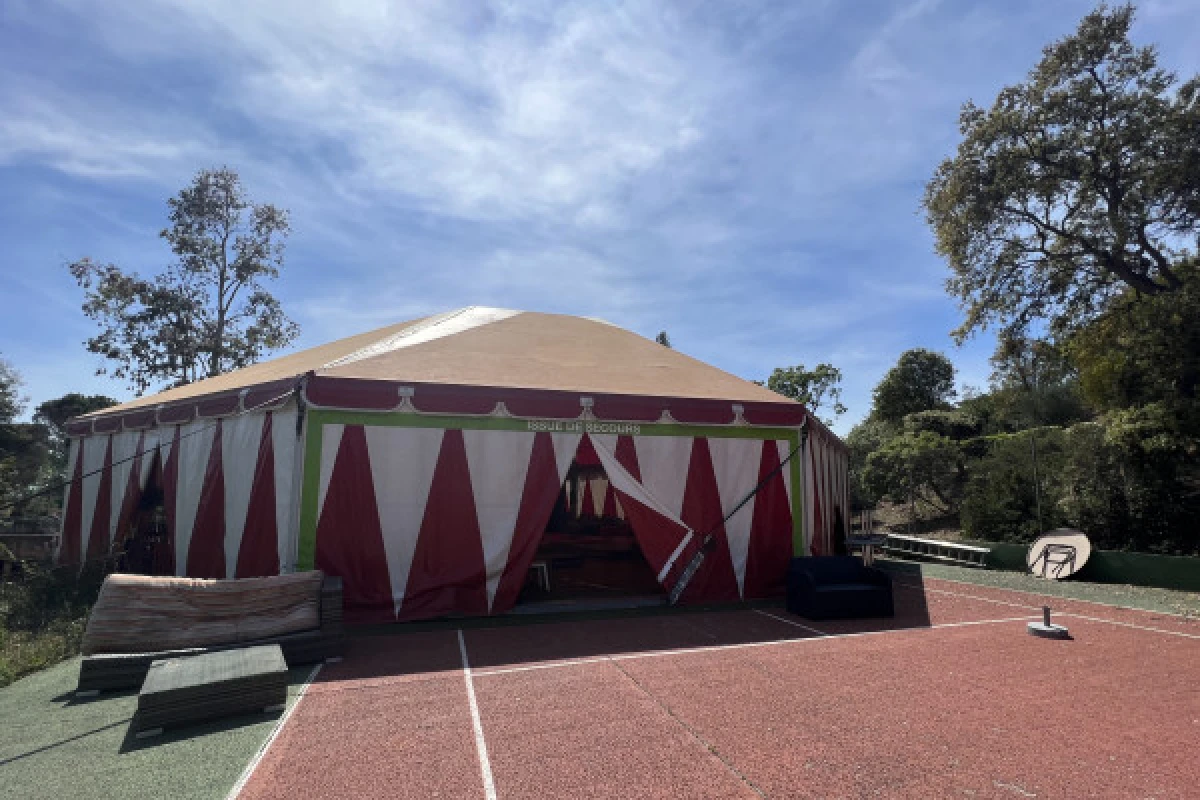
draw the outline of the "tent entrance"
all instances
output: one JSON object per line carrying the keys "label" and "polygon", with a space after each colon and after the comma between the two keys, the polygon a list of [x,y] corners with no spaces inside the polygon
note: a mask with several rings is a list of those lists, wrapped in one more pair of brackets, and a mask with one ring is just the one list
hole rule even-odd
{"label": "tent entrance", "polygon": [[513,613],[535,613],[662,605],[666,595],[640,548],[639,544],[602,466],[576,461],[572,463],[534,557]]}
{"label": "tent entrance", "polygon": [[156,449],[148,475],[145,487],[139,492],[124,529],[116,531],[114,547],[118,555],[118,567],[120,571],[137,574],[172,577],[175,573],[173,547],[167,519],[162,462]]}

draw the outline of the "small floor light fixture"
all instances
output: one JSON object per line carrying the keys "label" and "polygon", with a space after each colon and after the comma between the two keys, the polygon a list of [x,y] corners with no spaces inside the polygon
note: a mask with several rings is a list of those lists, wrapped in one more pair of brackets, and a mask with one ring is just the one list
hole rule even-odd
{"label": "small floor light fixture", "polygon": [[1051,623],[1049,606],[1043,606],[1043,620],[1040,622],[1032,622],[1028,623],[1028,630],[1030,634],[1043,638],[1060,639],[1071,639],[1067,628],[1063,626]]}

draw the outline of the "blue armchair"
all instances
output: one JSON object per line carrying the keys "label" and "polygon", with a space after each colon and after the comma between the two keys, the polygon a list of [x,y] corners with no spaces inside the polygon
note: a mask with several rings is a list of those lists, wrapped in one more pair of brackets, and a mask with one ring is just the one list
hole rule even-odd
{"label": "blue armchair", "polygon": [[894,617],[891,577],[887,572],[864,566],[858,558],[851,556],[828,556],[822,557],[793,558],[789,566],[787,588],[787,611],[811,619]]}

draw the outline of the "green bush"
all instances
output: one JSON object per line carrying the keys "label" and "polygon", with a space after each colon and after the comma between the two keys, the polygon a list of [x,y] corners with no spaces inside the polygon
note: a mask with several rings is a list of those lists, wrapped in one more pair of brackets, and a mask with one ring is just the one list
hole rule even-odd
{"label": "green bush", "polygon": [[79,652],[88,612],[94,602],[105,573],[100,564],[91,565],[80,574],[74,569],[48,569],[26,562],[13,579],[0,584],[0,686],[4,686],[22,676],[54,664]]}
{"label": "green bush", "polygon": [[962,448],[958,442],[928,430],[917,433],[905,431],[887,441],[882,447],[868,455],[862,475],[867,490],[877,496],[885,497],[897,503],[917,501],[941,514],[952,514],[957,511],[966,477]]}
{"label": "green bush", "polygon": [[933,410],[908,414],[903,421],[903,428],[906,432],[917,434],[927,431],[952,440],[962,440],[977,436],[981,431],[981,425],[978,419],[966,412],[955,410]]}
{"label": "green bush", "polygon": [[[1052,477],[1063,470],[1063,431],[1042,429],[990,437],[976,449],[976,457],[968,463],[968,477],[961,509],[963,531],[973,540],[1027,543],[1045,530],[1064,525],[1068,521],[1061,507],[1060,484]],[[1031,442],[1034,436],[1038,454],[1038,481],[1035,485]],[[1041,493],[1041,509],[1042,525],[1038,524],[1038,488]]]}
{"label": "green bush", "polygon": [[[1043,531],[1067,525],[1085,531],[1097,548],[1187,555],[1200,551],[1200,496],[1195,487],[1195,441],[1181,429],[1176,414],[1158,405],[1109,413],[1098,422],[1077,424],[1066,429],[1044,428],[988,438],[986,450],[970,461],[961,515],[964,531],[969,537],[987,541],[1029,542]],[[1030,437],[1036,437],[1042,522],[1038,524]]]}
{"label": "green bush", "polygon": [[1193,440],[1181,432],[1177,415],[1155,403],[1144,407],[1109,413],[1101,424],[1075,426],[1066,433],[1070,455],[1064,475],[1063,507],[1068,517],[1102,548],[1188,555],[1200,551],[1200,499],[1193,484],[1196,463]]}

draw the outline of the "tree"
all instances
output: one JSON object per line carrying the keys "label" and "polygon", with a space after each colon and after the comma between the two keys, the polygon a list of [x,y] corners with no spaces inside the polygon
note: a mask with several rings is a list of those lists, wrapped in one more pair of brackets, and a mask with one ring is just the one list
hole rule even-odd
{"label": "tree", "polygon": [[655,338],[656,343],[668,348],[673,348],[666,330],[664,330],[659,332]]}
{"label": "tree", "polygon": [[17,418],[24,410],[24,398],[20,395],[21,379],[18,372],[7,362],[0,358],[0,516],[6,516],[14,512],[25,512],[25,508],[14,508],[14,503],[29,493],[41,477],[46,458],[46,432],[42,425],[17,422]]}
{"label": "tree", "polygon": [[1018,331],[1009,330],[1001,333],[996,351],[992,358],[991,393],[995,401],[994,410],[1004,422],[1003,428],[1010,431],[1045,425],[1062,426],[1086,420],[1091,417],[1080,390],[1077,372],[1064,347],[1053,341],[1032,338]]}
{"label": "tree", "polygon": [[34,421],[44,424],[49,428],[52,437],[58,440],[66,437],[66,425],[69,419],[117,405],[118,401],[110,397],[102,395],[86,395],[72,392],[57,398],[43,402],[36,409],[33,417]]}
{"label": "tree", "polygon": [[865,475],[867,460],[872,453],[882,448],[889,440],[897,435],[899,429],[894,425],[884,421],[873,415],[869,415],[850,430],[845,440],[849,452],[848,467],[852,507],[856,509],[874,507],[880,499],[882,494],[877,487],[867,483]]}
{"label": "tree", "polygon": [[897,503],[921,503],[922,507],[941,515],[956,512],[967,477],[962,446],[952,439],[929,430],[914,431],[906,430],[886,441],[880,448],[866,456],[863,480],[869,493],[877,497],[886,497]]}
{"label": "tree", "polygon": [[1025,82],[1003,89],[989,110],[965,103],[959,116],[962,140],[954,157],[943,161],[926,187],[923,204],[940,252],[953,270],[946,288],[959,299],[966,318],[954,334],[960,342],[975,331],[994,325],[1020,330],[1039,320],[1049,321],[1052,332],[1065,332],[1097,316],[1126,288],[1148,297],[1176,291],[1182,287],[1181,269],[1198,263],[1193,241],[1200,224],[1200,75],[1170,93],[1177,76],[1158,67],[1155,48],[1134,46],[1127,38],[1135,10],[1128,5],[1110,9],[1103,5],[1083,19],[1076,32],[1049,46]]}
{"label": "tree", "polygon": [[895,366],[891,368],[874,390],[872,414],[887,422],[898,423],[908,414],[948,408],[950,399],[954,396],[954,367],[948,358],[942,354],[918,348],[902,352]]}
{"label": "tree", "polygon": [[823,405],[832,410],[834,418],[844,413],[846,408],[841,402],[841,391],[840,384],[842,377],[840,370],[827,363],[819,363],[813,370],[808,370],[801,364],[791,367],[775,368],[764,385],[772,391],[798,401],[815,414]]}
{"label": "tree", "polygon": [[83,258],[68,267],[85,293],[84,313],[98,323],[101,332],[85,342],[88,349],[116,365],[97,370],[125,380],[139,394],[156,384],[180,385],[254,363],[265,353],[285,346],[295,339],[299,329],[284,313],[277,299],[263,287],[266,280],[278,277],[289,227],[287,212],[269,204],[251,204],[235,171],[226,168],[199,171],[190,185],[168,201],[170,226],[161,232],[177,259],[161,273],[149,279]]}
{"label": "tree", "polygon": [[1181,270],[1184,287],[1177,293],[1139,300],[1131,290],[1099,318],[1072,337],[1067,346],[1070,357],[1078,367],[1084,394],[1097,408],[1107,411],[1159,402],[1200,417],[1200,302],[1200,268]]}
{"label": "tree", "polygon": [[8,361],[0,358],[0,423],[10,423],[24,410],[24,401],[20,394],[22,383],[20,376]]}

